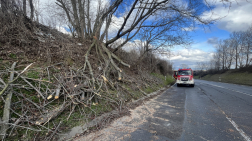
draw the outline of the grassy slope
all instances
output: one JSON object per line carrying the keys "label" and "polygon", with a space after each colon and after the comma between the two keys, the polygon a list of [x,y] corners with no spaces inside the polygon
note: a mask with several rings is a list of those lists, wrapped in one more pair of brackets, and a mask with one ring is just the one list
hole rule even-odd
{"label": "grassy slope", "polygon": [[[231,72],[230,71],[220,74],[215,74],[211,75],[209,74],[204,77],[200,78],[203,80],[218,81],[219,81],[219,77],[221,77],[221,82],[230,83],[246,85],[248,85],[252,86],[252,73],[244,72]],[[197,79],[198,79],[198,77],[194,77]]]}

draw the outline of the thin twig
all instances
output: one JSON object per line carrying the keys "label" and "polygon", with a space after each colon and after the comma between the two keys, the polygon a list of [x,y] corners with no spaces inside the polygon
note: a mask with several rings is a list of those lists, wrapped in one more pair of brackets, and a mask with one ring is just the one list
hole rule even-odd
{"label": "thin twig", "polygon": [[37,91],[40,96],[44,99],[45,99],[44,95],[35,87],[28,81],[23,77],[21,76],[22,79],[28,84],[35,90]]}
{"label": "thin twig", "polygon": [[56,128],[53,132],[52,135],[46,140],[51,140],[51,139],[56,133],[62,122],[61,120],[60,122]]}

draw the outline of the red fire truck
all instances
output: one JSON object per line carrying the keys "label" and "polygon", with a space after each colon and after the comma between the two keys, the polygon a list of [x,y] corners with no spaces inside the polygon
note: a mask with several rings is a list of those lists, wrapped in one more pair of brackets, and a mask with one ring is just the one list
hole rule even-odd
{"label": "red fire truck", "polygon": [[176,82],[178,87],[182,85],[188,85],[194,87],[194,83],[195,85],[193,77],[193,72],[191,68],[182,69],[182,68],[178,70],[177,74],[177,78]]}
{"label": "red fire truck", "polygon": [[178,80],[177,79],[177,75],[178,71],[174,71],[173,74],[174,79]]}

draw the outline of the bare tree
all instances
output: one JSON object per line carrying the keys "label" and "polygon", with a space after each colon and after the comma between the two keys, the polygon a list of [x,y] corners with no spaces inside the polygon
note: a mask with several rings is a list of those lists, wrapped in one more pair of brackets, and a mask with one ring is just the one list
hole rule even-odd
{"label": "bare tree", "polygon": [[221,65],[221,55],[219,50],[217,50],[214,55],[213,58],[214,58],[215,66],[215,70],[218,70],[219,72]]}
{"label": "bare tree", "polygon": [[216,68],[219,68],[221,64],[222,68],[223,69],[230,69],[233,64],[235,64],[235,69],[237,69],[243,67],[248,67],[250,64],[252,60],[251,59],[251,46],[252,36],[251,27],[246,31],[234,32],[230,34],[230,38],[225,40],[219,40],[216,52],[215,51],[214,59],[216,63]]}
{"label": "bare tree", "polygon": [[25,17],[26,15],[26,0],[23,0],[23,13]]}
{"label": "bare tree", "polygon": [[215,60],[213,59],[212,58],[209,62],[209,70],[215,70],[216,69],[215,66]]}
{"label": "bare tree", "polygon": [[[57,0],[56,4],[64,11],[69,23],[72,25],[79,38],[93,40],[94,45],[91,47],[96,46],[107,53],[108,57],[113,53],[114,53],[124,45],[135,37],[140,37],[146,41],[145,52],[151,51],[154,49],[149,47],[150,44],[156,48],[164,47],[168,47],[176,45],[180,45],[189,43],[185,28],[190,27],[195,24],[206,25],[213,23],[216,19],[204,19],[201,17],[202,9],[206,9],[211,10],[211,8],[202,4],[202,1],[189,0],[188,3],[181,3],[176,0],[157,0],[147,1],[137,0],[131,1],[115,0],[105,4],[104,1],[97,0],[98,4],[93,6],[91,0],[73,0],[69,1],[65,0]],[[114,52],[107,51],[107,47],[123,37],[124,42],[114,48]],[[108,31],[112,26],[117,26],[117,30],[115,35],[109,37],[111,38],[106,37],[108,40],[104,43],[105,36],[108,36]],[[123,20],[114,24],[116,16],[114,15],[123,15]],[[150,60],[150,65],[155,64],[152,60],[153,57],[151,52],[148,56]],[[114,63],[114,67],[120,72],[121,71]],[[126,6],[128,7],[123,10],[119,9]],[[113,62],[113,58],[108,60]],[[95,8],[95,14],[93,13]],[[101,45],[97,43],[103,43]],[[92,11],[90,8],[92,6]]]}
{"label": "bare tree", "polygon": [[247,67],[249,66],[252,60],[251,58],[252,50],[252,25],[248,30],[244,32],[244,39],[245,37],[244,41],[244,45],[243,47],[245,48],[243,48],[245,56],[246,56],[245,59],[246,57],[245,66]]}
{"label": "bare tree", "polygon": [[210,63],[208,62],[202,62],[202,66],[205,71],[206,71],[210,69]]}
{"label": "bare tree", "polygon": [[233,41],[233,46],[235,50],[235,69],[239,68],[238,67],[238,63],[240,55],[241,52],[239,51],[241,51],[240,48],[242,40],[242,32],[232,32],[234,33],[230,34],[230,37]]}
{"label": "bare tree", "polygon": [[33,20],[34,16],[34,9],[33,0],[29,0],[30,8],[31,12],[30,19]]}
{"label": "bare tree", "polygon": [[[131,5],[128,11],[124,12],[124,21],[121,23],[117,23],[119,27],[116,35],[106,42],[106,45],[110,45],[117,40],[122,37],[126,39],[124,44],[132,39],[141,31],[151,31],[151,37],[152,42],[158,39],[165,41],[176,41],[180,38],[173,38],[178,32],[173,31],[180,31],[185,27],[190,27],[193,23],[197,21],[202,24],[209,24],[213,22],[213,19],[202,19],[197,11],[199,11],[201,7],[200,5],[200,1],[189,2],[188,5],[184,5],[173,0],[165,0],[159,1],[155,0],[151,1],[146,1],[134,0],[132,3],[121,0],[116,0],[110,3],[113,4],[106,3],[105,7],[101,0],[98,0],[97,11],[95,16],[90,10],[90,0],[73,0],[69,1],[63,0],[57,0],[56,4],[64,10],[69,21],[76,30],[78,37],[83,38],[83,37],[91,39],[95,36],[100,40],[103,41],[104,38],[110,27],[113,26],[113,18],[115,13],[120,12],[117,8],[124,6],[125,3]],[[152,21],[148,20],[149,18],[157,19]],[[172,31],[175,33],[169,35]],[[118,48],[122,48],[119,45]],[[179,29],[181,30],[174,30]]]}

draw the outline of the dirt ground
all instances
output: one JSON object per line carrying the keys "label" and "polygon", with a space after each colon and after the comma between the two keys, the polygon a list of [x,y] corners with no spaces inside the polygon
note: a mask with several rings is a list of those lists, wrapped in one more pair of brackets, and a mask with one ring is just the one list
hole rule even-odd
{"label": "dirt ground", "polygon": [[[139,126],[140,126],[144,123],[147,122],[146,117],[153,117],[153,115],[155,112],[155,110],[153,106],[155,106],[155,98],[148,101],[146,102],[142,105],[133,110],[130,110],[131,115],[122,117],[116,120],[110,125],[108,127],[96,132],[91,133],[85,136],[80,137],[74,140],[77,141],[92,140],[96,141],[107,140],[123,140],[124,138],[128,138],[132,135],[129,134],[137,130]],[[157,108],[159,106],[157,105],[156,105]],[[148,132],[152,132],[154,131],[150,131]]]}

